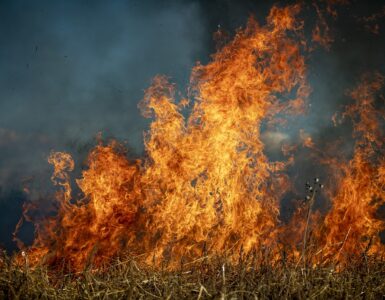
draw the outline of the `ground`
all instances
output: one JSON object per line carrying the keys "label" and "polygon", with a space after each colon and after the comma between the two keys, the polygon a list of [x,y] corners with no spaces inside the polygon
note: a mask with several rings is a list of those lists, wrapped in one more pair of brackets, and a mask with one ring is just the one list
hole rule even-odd
{"label": "ground", "polygon": [[184,299],[352,299],[380,299],[385,297],[385,262],[365,259],[363,263],[347,267],[337,272],[332,266],[312,268],[278,262],[275,266],[260,264],[256,264],[254,257],[248,257],[237,262],[230,263],[223,257],[205,257],[190,264],[181,265],[172,271],[168,270],[167,266],[161,267],[144,266],[132,258],[118,259],[102,270],[88,269],[77,273],[44,267],[31,268],[27,265],[15,266],[9,257],[3,256],[0,271],[0,299]]}

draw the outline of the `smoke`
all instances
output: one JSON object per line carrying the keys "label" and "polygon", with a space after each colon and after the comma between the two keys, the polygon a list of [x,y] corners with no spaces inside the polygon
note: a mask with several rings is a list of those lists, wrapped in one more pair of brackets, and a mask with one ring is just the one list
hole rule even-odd
{"label": "smoke", "polygon": [[[127,143],[132,155],[139,156],[143,150],[143,132],[147,127],[149,121],[141,117],[137,105],[155,74],[165,74],[183,90],[188,82],[191,68],[197,61],[208,62],[210,54],[216,49],[211,34],[220,27],[233,35],[239,26],[244,26],[249,16],[254,15],[262,23],[274,1],[205,1],[201,0],[181,1],[114,1],[107,4],[103,1],[59,1],[39,0],[31,2],[14,0],[0,2],[0,184],[2,188],[0,218],[3,222],[0,243],[11,249],[11,231],[20,215],[23,196],[20,191],[28,183],[42,187],[44,193],[49,191],[49,176],[51,169],[46,160],[51,150],[66,150],[77,155],[80,162],[94,142],[94,138],[99,131],[105,137],[114,137]],[[350,100],[346,95],[346,89],[353,87],[364,71],[377,70],[385,74],[384,56],[385,50],[385,28],[381,27],[378,34],[369,33],[355,16],[368,15],[380,10],[382,4],[361,2],[340,10],[337,20],[330,18],[334,41],[329,51],[319,48],[314,51],[309,58],[309,81],[313,89],[309,102],[309,111],[305,116],[293,119],[288,125],[277,132],[264,132],[267,154],[275,161],[283,142],[300,142],[299,131],[304,128],[312,137],[315,144],[324,149],[330,141],[339,140],[347,153],[351,148],[349,124],[338,128],[333,127],[331,116]],[[307,180],[324,174],[314,166],[314,162],[302,159],[309,150],[300,148],[296,154],[298,162],[290,174],[297,179],[299,193],[301,185]],[[314,13],[309,8],[303,11],[309,25],[314,24]]]}
{"label": "smoke", "polygon": [[[156,2],[128,1],[117,1],[106,5],[101,1],[42,1],[31,3],[23,1],[1,2],[0,17],[0,58],[1,62],[0,81],[1,100],[0,105],[0,129],[2,162],[1,169],[18,169],[24,174],[31,164],[37,164],[39,169],[52,148],[70,147],[74,144],[87,142],[100,132],[128,141],[135,152],[142,151],[142,132],[147,124],[136,107],[152,77],[159,73],[166,74],[182,86],[187,82],[190,68],[198,58],[202,47],[203,31],[200,20],[200,6],[196,3],[171,2],[167,5]],[[12,148],[7,156],[7,146]]]}
{"label": "smoke", "polygon": [[[0,219],[7,223],[7,227],[13,228],[21,214],[20,196],[11,191],[20,191],[26,183],[33,182],[43,188],[43,193],[48,190],[51,169],[46,160],[51,150],[68,150],[82,158],[93,143],[96,135],[101,132],[104,137],[115,137],[122,141],[128,141],[132,155],[139,155],[143,150],[142,134],[149,122],[140,116],[137,105],[155,74],[168,74],[182,89],[188,81],[191,68],[202,52],[205,31],[201,17],[201,5],[197,2],[169,1],[165,3],[158,1],[114,1],[107,4],[103,1],[1,1],[0,6],[0,185],[3,189]],[[0,242],[9,247],[12,230],[1,230]]]}

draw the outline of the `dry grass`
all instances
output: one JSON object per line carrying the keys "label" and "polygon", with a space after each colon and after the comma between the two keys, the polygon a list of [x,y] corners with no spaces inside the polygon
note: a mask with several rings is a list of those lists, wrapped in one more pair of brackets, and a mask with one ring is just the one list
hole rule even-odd
{"label": "dry grass", "polygon": [[281,263],[273,268],[262,263],[256,264],[254,257],[249,256],[235,264],[229,264],[224,257],[203,258],[191,264],[182,265],[175,271],[170,272],[163,268],[158,269],[141,266],[132,258],[125,261],[117,260],[102,271],[93,271],[87,270],[77,274],[55,270],[51,270],[46,267],[30,268],[26,265],[17,267],[12,264],[9,257],[3,256],[0,268],[0,299],[142,299],[297,299],[346,299],[355,298],[376,299],[385,298],[385,262],[367,261],[363,264],[352,266],[340,272],[336,272],[331,268],[304,269],[299,267],[289,266]]}

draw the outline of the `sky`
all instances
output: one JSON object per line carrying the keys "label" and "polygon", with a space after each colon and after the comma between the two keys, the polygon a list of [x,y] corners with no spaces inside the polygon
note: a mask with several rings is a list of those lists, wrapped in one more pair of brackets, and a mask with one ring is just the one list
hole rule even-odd
{"label": "sky", "polygon": [[[147,129],[150,121],[141,116],[137,105],[155,74],[166,74],[184,93],[192,66],[198,61],[207,63],[216,48],[211,36],[220,26],[233,34],[237,28],[244,26],[249,16],[254,15],[262,23],[274,1],[187,0],[171,1],[116,0],[112,1],[87,0],[34,0],[0,0],[0,227],[0,245],[13,250],[11,233],[21,213],[21,206],[26,197],[21,190],[24,183],[31,181],[49,191],[49,178],[51,169],[46,160],[52,150],[69,151],[75,155],[84,156],[94,143],[96,136],[100,131],[105,138],[114,137],[121,141],[126,142],[132,156],[141,156],[143,151],[143,131]],[[353,1],[352,5],[343,12],[333,24],[335,40],[329,52],[318,48],[309,59],[309,79],[313,92],[310,98],[311,110],[307,116],[299,119],[286,133],[289,137],[303,127],[322,145],[330,136],[344,134],[344,129],[332,131],[331,115],[348,100],[344,92],[356,83],[361,73],[370,70],[378,70],[384,73],[385,29],[380,19],[380,33],[372,34],[352,16],[359,15],[369,15],[380,10],[384,5],[383,1]],[[306,177],[313,172],[309,163],[305,161],[298,171],[298,176]],[[311,23],[311,12],[305,11],[309,18]]]}

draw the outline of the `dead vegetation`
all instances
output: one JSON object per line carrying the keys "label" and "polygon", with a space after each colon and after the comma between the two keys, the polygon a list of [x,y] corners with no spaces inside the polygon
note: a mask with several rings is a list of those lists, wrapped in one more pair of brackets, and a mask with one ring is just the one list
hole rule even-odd
{"label": "dead vegetation", "polygon": [[161,268],[140,265],[136,259],[130,258],[123,260],[117,259],[107,267],[97,270],[90,268],[79,273],[73,273],[57,266],[54,270],[43,266],[31,268],[27,264],[16,266],[10,257],[2,255],[0,270],[0,299],[187,299],[337,299],[349,299],[353,298],[378,299],[385,297],[385,263],[380,261],[367,258],[361,263],[353,263],[337,273],[334,266],[311,268],[306,268],[282,261],[273,266],[257,260],[257,254],[245,256],[236,263],[231,263],[224,257],[203,257],[192,263],[181,263],[177,270],[169,271],[166,265]]}

